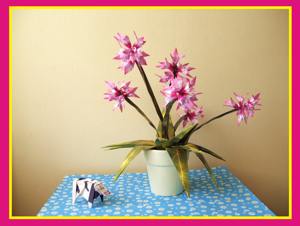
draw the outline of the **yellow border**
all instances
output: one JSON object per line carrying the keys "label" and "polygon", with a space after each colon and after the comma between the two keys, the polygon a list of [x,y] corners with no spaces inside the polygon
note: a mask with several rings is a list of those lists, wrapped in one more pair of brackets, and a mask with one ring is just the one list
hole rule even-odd
{"label": "yellow border", "polygon": [[289,28],[288,33],[289,31],[288,40],[289,44],[288,45],[288,53],[289,59],[288,72],[289,79],[288,83],[289,97],[289,101],[288,105],[289,109],[289,129],[289,139],[288,143],[289,147],[289,154],[288,158],[289,164],[289,209],[289,215],[292,220],[292,7],[290,7],[289,10]]}
{"label": "yellow border", "polygon": [[292,7],[290,6],[10,6],[10,8],[12,7],[16,9],[46,9],[44,10],[53,9],[63,9],[61,10],[70,9],[91,9],[91,10],[95,9],[100,10],[98,9],[109,10],[109,9],[114,10],[118,9],[121,10],[147,10],[151,9],[158,10],[195,10],[203,9],[208,10],[232,10],[251,9],[262,10],[269,9],[267,10],[274,9],[288,10]]}
{"label": "yellow border", "polygon": [[[274,220],[285,219],[292,219],[292,7],[290,6],[9,6],[9,219],[66,219],[64,220],[73,219],[85,219],[89,220],[96,219],[130,219],[134,220],[143,219],[162,219],[160,220],[177,219],[181,220],[188,219],[221,219],[225,220],[238,219],[247,219],[251,220],[266,219]],[[48,10],[51,9],[71,9],[90,9],[117,10],[115,9],[124,10],[185,10],[255,10],[288,10],[289,14],[289,42],[288,46],[289,52],[288,84],[289,92],[289,122],[288,120],[289,128],[289,183],[289,216],[263,216],[255,217],[247,216],[219,216],[215,217],[211,216],[206,217],[198,216],[178,216],[174,217],[164,216],[150,216],[146,217],[138,216],[93,216],[44,216],[13,216],[12,213],[12,10],[36,10],[38,9]]]}
{"label": "yellow border", "polygon": [[149,219],[168,220],[172,219],[181,220],[191,220],[195,219],[204,220],[217,220],[215,219],[222,220],[286,220],[291,219],[290,216],[236,216],[11,216],[10,219],[15,220],[33,219],[34,220],[51,220],[55,219],[66,220],[76,220],[74,219],[81,220],[93,220],[97,219],[108,220],[117,220],[122,219],[139,220],[143,219],[145,220]]}
{"label": "yellow border", "polygon": [[13,218],[12,213],[12,24],[11,19],[12,9],[13,8],[9,7],[9,218]]}

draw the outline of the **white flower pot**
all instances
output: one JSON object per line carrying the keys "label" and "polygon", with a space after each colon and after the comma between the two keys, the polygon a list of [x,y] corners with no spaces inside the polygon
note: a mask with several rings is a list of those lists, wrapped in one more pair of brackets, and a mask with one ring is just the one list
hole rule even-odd
{"label": "white flower pot", "polygon": [[181,183],[176,169],[167,151],[163,150],[148,150],[143,152],[146,160],[147,166],[148,175],[151,191],[155,194],[161,196],[171,196],[179,194],[183,192],[183,187]]}

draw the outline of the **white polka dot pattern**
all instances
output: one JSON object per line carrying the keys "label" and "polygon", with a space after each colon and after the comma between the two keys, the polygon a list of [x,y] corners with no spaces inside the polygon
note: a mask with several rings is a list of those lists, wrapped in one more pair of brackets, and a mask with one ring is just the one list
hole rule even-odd
{"label": "white polka dot pattern", "polygon": [[[190,170],[189,174],[191,186],[191,195],[189,199],[185,194],[167,197],[157,196],[151,193],[146,173],[129,173],[121,175],[117,182],[113,182],[113,175],[76,175],[66,176],[46,203],[41,209],[37,216],[274,216],[274,214],[246,187],[235,177],[230,172],[226,167],[222,166],[213,169],[219,185],[219,190],[214,187],[206,170]],[[93,208],[89,208],[86,200],[82,198],[78,198],[75,205],[72,205],[72,182],[74,178],[79,178],[84,177],[103,181],[106,187],[110,190],[112,194],[104,199],[103,204],[99,198],[94,203]]]}

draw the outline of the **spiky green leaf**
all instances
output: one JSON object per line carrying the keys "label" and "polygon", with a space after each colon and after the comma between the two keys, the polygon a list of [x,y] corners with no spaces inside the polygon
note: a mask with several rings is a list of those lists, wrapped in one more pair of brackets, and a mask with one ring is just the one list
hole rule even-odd
{"label": "spiky green leaf", "polygon": [[174,149],[179,148],[177,149],[185,150],[187,154],[190,151],[194,153],[201,161],[207,170],[212,180],[212,181],[217,188],[218,188],[218,185],[215,177],[209,165],[204,156],[202,151],[197,149],[190,145],[182,145],[178,146],[173,146],[172,148]]}
{"label": "spiky green leaf", "polygon": [[162,132],[163,134],[162,127],[162,121],[159,121],[159,123],[157,127],[157,136],[156,134],[157,138],[162,138],[163,137]]}
{"label": "spiky green leaf", "polygon": [[[170,114],[170,112],[172,108],[172,107],[176,100],[172,100],[174,101],[170,101],[166,106],[166,110],[165,113],[163,117],[162,126],[162,132],[163,138],[169,139],[173,137],[175,136],[172,134],[171,133],[172,137],[169,137],[170,117],[171,119]],[[174,131],[174,126],[172,126],[173,128]]]}
{"label": "spiky green leaf", "polygon": [[[175,135],[175,131],[174,126],[172,121],[171,116],[169,116],[168,131],[168,138],[170,139],[174,137]],[[163,134],[163,123],[160,121],[157,127],[157,136],[158,138],[162,138],[164,137]],[[165,115],[165,113],[162,114]]]}
{"label": "spiky green leaf", "polygon": [[196,124],[192,126],[192,129],[191,129],[184,135],[180,141],[180,143],[185,145],[186,144],[187,144],[192,134],[196,131],[195,129],[197,128],[197,124]]}
{"label": "spiky green leaf", "polygon": [[122,163],[120,167],[120,168],[116,174],[114,178],[114,180],[117,180],[121,174],[122,174],[129,164],[140,152],[144,150],[148,150],[149,149],[148,145],[147,147],[143,146],[136,146],[138,147],[134,147],[127,155],[125,159]]}
{"label": "spiky green leaf", "polygon": [[200,155],[201,154],[204,152],[208,154],[221,160],[225,161],[225,159],[224,159],[220,156],[214,152],[202,146],[195,144],[191,143],[187,143],[189,144],[185,145],[193,149],[194,150],[191,150],[195,152],[200,151]]}
{"label": "spiky green leaf", "polygon": [[167,148],[167,150],[175,166],[179,176],[181,182],[186,193],[189,198],[190,196],[190,188],[188,171],[188,153],[184,150],[180,148]]}
{"label": "spiky green leaf", "polygon": [[175,135],[175,131],[174,126],[170,115],[169,119],[168,128],[168,139],[172,139]]}
{"label": "spiky green leaf", "polygon": [[183,130],[178,134],[170,140],[170,145],[179,145],[183,144],[182,139],[184,139],[188,133],[189,134],[196,126],[196,124],[194,125],[192,125]]}
{"label": "spiky green leaf", "polygon": [[123,142],[121,143],[109,145],[108,145],[103,148],[106,148],[110,150],[118,149],[123,148],[130,148],[138,146],[155,146],[155,142],[151,140],[135,140],[133,141]]}
{"label": "spiky green leaf", "polygon": [[195,153],[196,155],[201,161],[207,170],[210,176],[212,181],[216,187],[217,189],[218,187],[218,185],[214,174],[213,173],[211,168],[210,167],[208,163],[203,155],[199,153]]}
{"label": "spiky green leaf", "polygon": [[157,138],[155,141],[155,148],[159,150],[165,150],[169,145],[169,140],[164,138]]}

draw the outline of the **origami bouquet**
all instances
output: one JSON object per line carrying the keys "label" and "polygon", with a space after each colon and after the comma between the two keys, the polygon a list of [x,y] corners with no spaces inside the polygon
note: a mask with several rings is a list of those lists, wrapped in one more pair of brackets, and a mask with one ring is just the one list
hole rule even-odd
{"label": "origami bouquet", "polygon": [[[201,145],[188,142],[190,137],[197,131],[208,124],[222,117],[236,112],[238,124],[247,123],[248,118],[252,117],[260,104],[260,94],[251,95],[250,97],[245,97],[234,93],[234,97],[225,101],[225,106],[231,109],[210,119],[201,123],[198,120],[204,117],[203,107],[198,105],[198,98],[201,93],[196,91],[195,87],[197,79],[190,72],[195,69],[187,63],[182,62],[184,55],[180,54],[176,48],[170,54],[170,61],[166,58],[156,66],[163,71],[158,81],[163,85],[161,92],[166,102],[161,110],[144,70],[143,66],[147,65],[145,58],[150,56],[141,49],[145,43],[144,37],[139,37],[135,34],[136,41],[132,43],[127,35],[118,34],[114,37],[118,42],[121,48],[114,59],[120,61],[120,68],[125,75],[137,67],[144,82],[147,90],[152,101],[159,120],[157,125],[134,103],[133,98],[140,98],[136,93],[137,87],[131,87],[131,82],[117,82],[117,83],[106,81],[108,90],[105,94],[104,98],[115,103],[114,108],[118,108],[122,113],[126,103],[133,107],[148,123],[154,130],[157,139],[151,140],[136,140],[105,146],[110,150],[126,148],[132,148],[122,164],[120,170],[116,173],[115,180],[122,174],[130,162],[142,151],[157,150],[165,150],[169,155],[176,169],[182,185],[187,195],[190,196],[190,190],[188,174],[188,153],[194,153],[200,160],[208,171],[213,183],[217,186],[217,181],[204,155],[208,154],[221,160],[225,160],[216,153]],[[172,120],[170,115],[173,106],[179,114],[177,121]],[[182,130],[178,131],[179,125],[182,125]]]}

